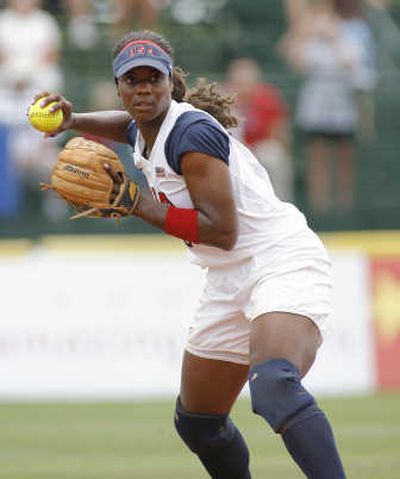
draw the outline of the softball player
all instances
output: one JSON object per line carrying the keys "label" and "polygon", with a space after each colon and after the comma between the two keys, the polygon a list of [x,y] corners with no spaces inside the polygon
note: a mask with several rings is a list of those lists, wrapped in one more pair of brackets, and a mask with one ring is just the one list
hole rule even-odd
{"label": "softball player", "polygon": [[[54,134],[69,128],[131,144],[134,150],[134,163],[147,177],[150,189],[143,192],[133,214],[187,243],[194,261],[207,270],[207,281],[189,332],[183,363],[180,393],[176,403],[175,426],[181,438],[198,457],[212,479],[250,479],[249,452],[242,436],[229,417],[229,413],[245,382],[249,380],[253,411],[264,418],[276,433],[280,434],[290,454],[308,478],[340,479],[345,477],[329,422],[313,397],[302,385],[301,380],[313,364],[330,311],[331,280],[329,259],[318,237],[308,228],[305,218],[293,205],[282,202],[275,196],[266,172],[249,150],[228,134],[226,129],[235,125],[237,120],[230,113],[231,100],[220,96],[214,86],[203,82],[188,93],[183,71],[173,66],[173,52],[169,43],[155,32],[129,32],[114,48],[113,72],[117,90],[126,110],[121,112],[72,113],[72,105],[58,94],[49,95],[47,102],[55,100],[64,113],[64,124]],[[114,175],[109,166],[105,165],[110,175]]]}

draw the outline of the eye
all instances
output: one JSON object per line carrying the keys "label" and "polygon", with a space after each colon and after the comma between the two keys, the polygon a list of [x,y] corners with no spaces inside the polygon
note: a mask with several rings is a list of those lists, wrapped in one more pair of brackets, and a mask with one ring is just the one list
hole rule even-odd
{"label": "eye", "polygon": [[125,75],[123,77],[124,84],[125,83],[129,85],[134,84],[134,80],[135,82],[133,75],[129,74]]}
{"label": "eye", "polygon": [[160,81],[161,75],[159,73],[156,73],[152,74],[149,80],[150,83],[154,84]]}

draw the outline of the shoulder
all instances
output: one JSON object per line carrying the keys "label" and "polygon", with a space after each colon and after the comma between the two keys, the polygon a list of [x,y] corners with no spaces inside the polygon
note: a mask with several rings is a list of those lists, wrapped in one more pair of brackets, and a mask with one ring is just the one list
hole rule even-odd
{"label": "shoulder", "polygon": [[183,154],[187,152],[197,152],[206,154],[210,156],[218,158],[228,163],[230,150],[230,140],[229,135],[223,127],[214,119],[208,114],[200,110],[192,110],[183,113],[178,117],[165,142],[165,155],[168,163],[174,171],[181,174],[180,165],[180,160]]}
{"label": "shoulder", "polygon": [[210,137],[214,136],[222,138],[226,138],[226,141],[229,141],[229,136],[226,130],[214,119],[207,113],[200,110],[193,110],[185,112],[179,116],[169,134],[166,143],[172,144],[175,141],[180,139],[184,136],[190,135],[194,137],[201,137],[205,135]]}
{"label": "shoulder", "polygon": [[128,143],[132,146],[134,146],[136,141],[137,133],[138,129],[135,121],[133,120],[131,120],[127,127],[126,132],[126,136]]}
{"label": "shoulder", "polygon": [[175,122],[171,131],[172,135],[179,134],[184,134],[187,129],[195,129],[205,127],[218,130],[226,134],[225,129],[212,116],[204,111],[196,109],[192,109],[194,110],[185,111],[179,115]]}

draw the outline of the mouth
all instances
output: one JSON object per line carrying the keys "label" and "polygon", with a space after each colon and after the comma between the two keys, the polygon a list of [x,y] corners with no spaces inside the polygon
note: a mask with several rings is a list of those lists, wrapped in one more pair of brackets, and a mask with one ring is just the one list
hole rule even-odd
{"label": "mouth", "polygon": [[151,110],[152,110],[153,106],[151,103],[145,102],[138,102],[134,104],[134,109],[139,112],[147,112]]}

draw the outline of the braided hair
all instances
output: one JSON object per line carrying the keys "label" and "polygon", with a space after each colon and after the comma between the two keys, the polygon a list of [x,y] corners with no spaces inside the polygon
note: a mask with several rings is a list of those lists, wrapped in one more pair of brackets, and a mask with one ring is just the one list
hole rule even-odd
{"label": "braided hair", "polygon": [[[238,126],[238,120],[231,112],[231,108],[233,104],[234,100],[233,96],[224,95],[219,92],[217,83],[208,81],[204,78],[199,78],[195,86],[189,89],[186,82],[187,73],[180,67],[174,67],[172,78],[173,87],[172,98],[178,102],[187,102],[191,104],[196,108],[200,109],[210,114],[226,128],[232,128]],[[155,43],[174,59],[174,52],[170,43],[163,37],[159,34],[148,30],[130,32],[124,35],[113,48],[112,55],[113,60],[123,48],[127,44],[133,41],[142,40],[151,41]]]}

